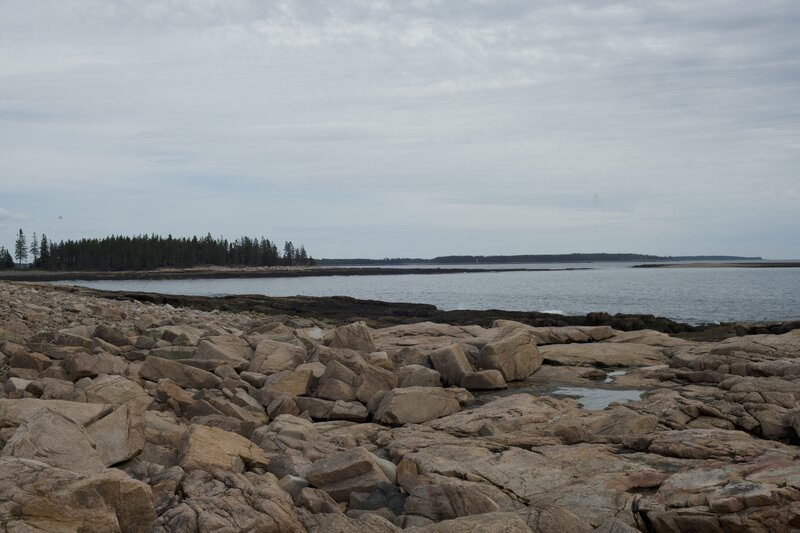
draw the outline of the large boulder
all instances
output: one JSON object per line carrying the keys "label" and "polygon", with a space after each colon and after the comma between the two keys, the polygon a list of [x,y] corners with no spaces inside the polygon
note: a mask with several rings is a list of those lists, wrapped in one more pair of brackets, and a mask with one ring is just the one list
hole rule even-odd
{"label": "large boulder", "polygon": [[123,374],[127,366],[126,361],[120,357],[101,352],[99,353],[92,353],[78,352],[67,356],[61,363],[62,367],[70,380],[76,381],[82,378],[88,377],[92,378],[102,374]]}
{"label": "large boulder", "polygon": [[464,388],[472,390],[494,390],[507,388],[507,384],[502,373],[500,371],[492,369],[493,370],[484,370],[477,372],[472,372],[465,375],[461,380],[461,384]]}
{"label": "large boulder", "polygon": [[386,393],[383,397],[374,415],[374,419],[379,422],[392,425],[417,424],[452,414],[460,410],[459,393],[454,390],[428,387],[408,387],[395,389]]}
{"label": "large boulder", "polygon": [[30,398],[20,399],[0,399],[0,427],[15,427],[32,418],[43,408],[59,414],[83,426],[95,421],[111,412],[112,406],[96,403],[85,403],[61,400],[45,400]]}
{"label": "large boulder", "polygon": [[361,382],[356,393],[358,400],[365,404],[369,403],[373,396],[382,391],[387,391],[398,387],[398,379],[396,374],[386,369],[371,365],[367,365],[361,373]]}
{"label": "large boulder", "polygon": [[359,422],[367,421],[369,413],[366,407],[359,402],[350,402],[341,400],[333,401],[316,398],[299,397],[295,397],[294,402],[301,412],[307,412],[312,419],[319,420],[343,420]]}
{"label": "large boulder", "polygon": [[375,485],[389,482],[388,478],[376,463],[372,454],[359,448],[355,448],[315,461],[305,476],[314,486],[323,490],[338,502],[348,502],[352,492],[370,492]]}
{"label": "large boulder", "polygon": [[320,384],[315,393],[317,397],[330,400],[335,400],[352,401],[356,399],[356,392],[359,382],[359,378],[355,372],[340,362],[333,360],[328,363],[325,371],[319,380]]}
{"label": "large boulder", "polygon": [[131,344],[130,339],[118,328],[103,324],[99,324],[95,329],[93,333],[95,337],[97,337],[110,344],[119,347],[129,345]]}
{"label": "large boulder", "polygon": [[157,357],[148,356],[140,368],[139,373],[140,377],[156,382],[164,378],[168,378],[174,381],[179,386],[188,388],[207,389],[219,388],[221,383],[221,379],[210,372],[177,362]]}
{"label": "large boulder", "polygon": [[4,457],[10,457],[36,460],[54,467],[83,472],[96,472],[104,469],[106,465],[103,459],[95,448],[94,442],[82,425],[56,412],[43,408],[34,416],[22,422],[8,441],[0,454]]}
{"label": "large boulder", "polygon": [[325,345],[334,348],[346,348],[367,353],[371,353],[376,351],[375,341],[369,328],[364,321],[360,321],[355,323],[339,327],[325,335],[323,341]]}
{"label": "large boulder", "polygon": [[21,399],[0,401],[0,425],[17,428],[6,445],[2,455],[37,459],[54,466],[90,470],[110,466],[134,457],[143,449],[145,442],[144,402],[134,399],[127,402],[114,409],[112,405],[83,403],[52,400]]}
{"label": "large boulder", "polygon": [[441,374],[436,370],[417,364],[410,364],[399,369],[396,373],[399,387],[411,387],[415,386],[434,387],[442,387]]}
{"label": "large boulder", "polygon": [[305,348],[301,345],[269,339],[263,339],[257,345],[248,369],[251,372],[269,375],[286,370],[290,370],[295,368],[305,360],[306,354]]}
{"label": "large boulder", "polygon": [[542,358],[535,344],[535,340],[529,330],[520,328],[511,331],[488,343],[482,348],[478,357],[478,366],[485,370],[499,370],[506,381],[515,381],[525,379],[539,368],[542,363]]}
{"label": "large boulder", "polygon": [[279,487],[276,479],[270,474],[238,473],[222,470],[210,472],[195,470],[182,479],[178,488],[181,495],[180,503],[168,509],[159,516],[157,525],[152,531],[159,533],[210,533],[218,531],[233,532],[280,533],[301,533],[305,530],[298,521],[290,496]]}
{"label": "large boulder", "polygon": [[97,452],[105,465],[109,466],[117,464],[132,458],[138,454],[145,446],[145,428],[144,405],[140,402],[133,401],[120,406],[108,415],[94,422],[86,427],[87,433],[95,444]]}
{"label": "large boulder", "polygon": [[200,425],[193,425],[183,438],[178,455],[179,464],[185,471],[200,470],[208,471],[218,469],[234,472],[242,472],[246,469],[257,467],[266,467],[270,460],[257,445],[240,435],[216,428]]}
{"label": "large boulder", "polygon": [[146,408],[153,400],[142,387],[137,383],[119,375],[107,375],[96,378],[89,383],[79,383],[78,385],[85,395],[87,402],[94,403],[110,404],[116,407],[128,403],[133,403]]}
{"label": "large boulder", "polygon": [[253,352],[248,342],[240,337],[233,335],[220,335],[216,336],[207,337],[199,341],[194,356],[197,359],[219,361],[242,367],[247,365],[249,359]]}
{"label": "large boulder", "polygon": [[451,345],[441,348],[430,353],[430,359],[433,366],[441,375],[441,378],[447,386],[461,386],[461,381],[464,376],[472,372],[473,369],[467,357],[459,344],[451,344]]}
{"label": "large boulder", "polygon": [[306,395],[309,391],[313,375],[312,370],[286,370],[270,375],[265,379],[262,391],[266,393],[281,393],[296,396]]}
{"label": "large boulder", "polygon": [[0,527],[6,531],[36,531],[69,532],[100,531],[134,533],[146,533],[151,531],[156,517],[151,490],[147,484],[132,479],[119,470],[109,469],[91,473],[78,473],[71,470],[52,467],[38,461],[18,458],[2,457],[0,461],[0,501],[4,502],[0,511]]}

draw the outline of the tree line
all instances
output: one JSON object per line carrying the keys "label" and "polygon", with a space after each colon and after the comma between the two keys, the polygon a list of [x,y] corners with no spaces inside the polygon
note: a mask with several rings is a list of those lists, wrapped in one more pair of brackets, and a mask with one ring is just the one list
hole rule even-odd
{"label": "tree line", "polygon": [[204,237],[179,237],[154,235],[124,236],[112,236],[99,239],[84,238],[75,240],[50,241],[44,233],[39,237],[33,232],[30,244],[20,228],[15,244],[13,258],[10,251],[0,246],[0,268],[14,268],[14,257],[18,265],[30,263],[33,267],[51,270],[143,270],[159,268],[184,268],[207,265],[224,266],[313,266],[315,262],[302,245],[297,247],[290,241],[285,242],[282,248],[268,239],[244,237],[231,241],[222,237],[214,238],[210,233]]}

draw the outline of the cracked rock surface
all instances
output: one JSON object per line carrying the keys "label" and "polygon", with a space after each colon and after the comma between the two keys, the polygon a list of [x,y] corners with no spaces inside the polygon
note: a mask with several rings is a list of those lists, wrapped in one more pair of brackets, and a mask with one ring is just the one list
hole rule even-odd
{"label": "cracked rock surface", "polygon": [[[534,327],[501,319],[490,328],[423,323],[372,329],[362,322],[335,327],[319,319],[248,312],[205,311],[90,296],[66,287],[0,281],[0,526],[9,531],[350,532],[563,532],[798,531],[800,521],[800,329],[779,335],[750,335],[713,342],[691,342],[648,330],[621,332],[606,326]],[[598,407],[589,397],[606,398]]]}

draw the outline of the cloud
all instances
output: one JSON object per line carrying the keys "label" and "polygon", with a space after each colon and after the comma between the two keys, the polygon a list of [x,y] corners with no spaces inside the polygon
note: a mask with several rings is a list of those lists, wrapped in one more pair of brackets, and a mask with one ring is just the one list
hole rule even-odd
{"label": "cloud", "polygon": [[[123,0],[8,0],[0,5],[0,158],[3,162],[0,186],[19,203],[5,206],[31,214],[31,224],[72,237],[88,232],[174,231],[265,233],[276,226],[341,227],[371,236],[339,244],[336,254],[371,256],[404,234],[373,236],[371,226],[430,229],[413,237],[419,249],[458,254],[470,231],[492,252],[523,253],[539,245],[615,247],[620,230],[630,242],[626,249],[670,253],[703,253],[718,239],[742,235],[737,253],[776,256],[800,242],[786,227],[800,222],[795,211],[800,150],[800,112],[795,103],[800,81],[799,5],[791,0],[770,0],[758,3],[723,0],[544,2],[457,0],[398,2],[371,1]],[[329,245],[330,235],[303,230],[309,250]],[[548,237],[524,230],[544,224],[554,236]],[[667,244],[663,226],[680,237]],[[770,228],[780,231],[785,244],[776,244]],[[698,224],[709,229],[707,238],[697,235]],[[52,213],[63,212],[68,222],[57,222]]]}

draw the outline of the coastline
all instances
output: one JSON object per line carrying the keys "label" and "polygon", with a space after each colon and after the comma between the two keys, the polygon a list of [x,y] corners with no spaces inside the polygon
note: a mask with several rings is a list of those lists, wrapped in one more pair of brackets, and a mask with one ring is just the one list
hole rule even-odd
{"label": "coastline", "polygon": [[461,326],[489,326],[496,320],[510,320],[536,327],[608,326],[621,331],[651,330],[698,341],[716,341],[731,337],[756,334],[781,334],[800,328],[800,320],[760,322],[727,322],[718,324],[692,325],[649,314],[611,314],[601,311],[573,316],[532,311],[486,310],[442,310],[431,304],[396,302],[359,299],[346,296],[315,297],[309,296],[274,297],[258,295],[196,296],[133,291],[113,291],[69,285],[47,285],[54,290],[64,291],[79,295],[117,300],[129,300],[159,305],[190,308],[204,311],[253,312],[268,315],[292,315],[326,322],[337,326],[363,320],[371,327],[383,327],[424,322],[444,323]]}
{"label": "coastline", "polygon": [[776,261],[774,262],[704,262],[700,263],[696,262],[682,263],[666,263],[640,264],[634,265],[630,268],[800,268],[800,261]]}
{"label": "coastline", "polygon": [[204,267],[198,268],[145,270],[105,271],[60,271],[29,269],[20,269],[0,271],[0,280],[11,281],[68,281],[143,280],[198,279],[310,277],[323,276],[364,276],[383,275],[456,274],[498,272],[591,270],[585,267],[551,269],[547,268],[468,268],[432,267],[410,268],[386,267],[249,267],[243,268]]}
{"label": "coastline", "polygon": [[[416,316],[434,307],[332,298],[194,298],[142,293],[121,293],[39,283],[0,281],[0,445],[0,498],[12,505],[13,526],[61,531],[67,523],[97,531],[196,531],[198,516],[213,517],[213,530],[250,531],[268,523],[283,532],[438,533],[445,531],[585,532],[600,531],[724,531],[744,523],[752,531],[786,531],[800,524],[800,494],[791,483],[800,477],[800,385],[795,378],[800,358],[800,330],[703,342],[636,327],[627,332],[607,325],[536,326],[501,318],[499,310],[461,317],[465,324],[426,321],[458,315]],[[339,323],[370,308],[407,323],[372,327],[363,321]],[[582,319],[600,321],[613,317],[597,312]],[[493,315],[496,319],[485,325],[467,323]]]}

